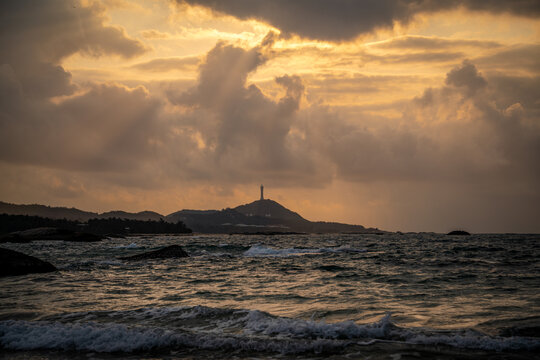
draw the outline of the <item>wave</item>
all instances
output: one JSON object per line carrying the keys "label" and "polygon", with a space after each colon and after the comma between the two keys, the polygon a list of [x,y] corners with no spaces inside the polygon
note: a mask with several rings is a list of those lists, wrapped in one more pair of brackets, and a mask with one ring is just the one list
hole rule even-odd
{"label": "wave", "polygon": [[0,321],[0,348],[15,350],[49,350],[111,352],[129,352],[187,348],[223,351],[250,351],[295,354],[309,352],[341,352],[352,346],[365,346],[381,342],[429,346],[446,346],[461,349],[492,351],[534,351],[540,349],[540,339],[520,336],[494,337],[469,329],[445,331],[421,328],[402,328],[393,323],[390,313],[384,316],[378,321],[368,324],[358,324],[352,321],[333,323],[275,316],[258,310],[216,308],[201,306],[194,307],[148,308],[124,311],[99,311],[63,314],[52,316],[39,321],[10,320]]}
{"label": "wave", "polygon": [[291,248],[279,249],[268,247],[258,244],[251,246],[248,250],[244,252],[244,256],[249,256],[254,257],[259,256],[270,256],[279,257],[296,256],[316,254],[332,253],[347,252],[366,252],[366,249],[360,249],[354,248],[347,246],[331,247],[325,248]]}
{"label": "wave", "polygon": [[223,351],[232,350],[281,353],[286,354],[293,354],[313,351],[317,353],[334,350],[343,346],[343,342],[321,339],[310,341],[298,341],[282,339],[261,339],[231,335],[196,334],[184,332],[177,332],[161,328],[143,327],[130,327],[123,324],[103,324],[92,322],[81,324],[43,323],[33,323],[25,321],[11,321],[0,322],[0,343],[5,349],[18,350],[49,350],[110,352],[128,352],[158,350],[186,347],[207,350],[218,350]]}
{"label": "wave", "polygon": [[117,249],[134,249],[145,248],[135,243],[132,243],[128,245],[122,245],[114,247]]}

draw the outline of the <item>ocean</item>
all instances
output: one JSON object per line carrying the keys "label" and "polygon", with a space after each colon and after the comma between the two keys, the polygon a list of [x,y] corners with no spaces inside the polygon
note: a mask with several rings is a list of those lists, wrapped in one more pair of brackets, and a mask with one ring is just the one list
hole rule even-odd
{"label": "ocean", "polygon": [[[379,235],[357,234],[305,235],[237,235],[135,236],[92,243],[71,243],[59,241],[46,241],[23,244],[6,243],[2,246],[49,261],[59,268],[59,272],[0,278],[0,356],[10,359],[200,359],[411,359],[426,358],[449,359],[540,359],[540,235],[488,234],[457,236],[429,233],[390,233]],[[127,262],[117,258],[172,245],[179,244],[190,254],[189,258]]]}

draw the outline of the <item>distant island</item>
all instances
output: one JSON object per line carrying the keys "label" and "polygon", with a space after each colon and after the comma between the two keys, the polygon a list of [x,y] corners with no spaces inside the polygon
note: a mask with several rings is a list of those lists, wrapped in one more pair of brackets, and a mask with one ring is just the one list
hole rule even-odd
{"label": "distant island", "polygon": [[108,236],[121,236],[133,234],[184,234],[193,232],[181,221],[173,222],[165,222],[162,218],[160,221],[148,220],[136,220],[113,217],[109,218],[94,218],[84,221],[61,219],[55,219],[32,215],[17,215],[5,214],[0,214],[0,242],[13,241],[24,242],[36,239],[44,240],[49,239],[75,241],[98,241]]}
{"label": "distant island", "polygon": [[[366,228],[360,225],[352,225],[333,222],[313,222],[305,219],[297,213],[290,210],[275,201],[263,198],[261,188],[261,199],[253,202],[235,207],[218,210],[181,210],[168,215],[163,215],[150,211],[132,213],[121,211],[111,211],[102,214],[80,210],[75,208],[55,207],[35,204],[31,205],[20,205],[0,202],[0,214],[37,216],[42,218],[67,220],[80,223],[105,224],[96,219],[118,219],[148,222],[147,227],[154,222],[176,224],[181,223],[194,232],[202,233],[254,234],[305,233],[381,233],[385,232],[375,228]],[[159,229],[169,227],[163,226]]]}
{"label": "distant island", "polygon": [[241,205],[231,209],[201,211],[197,210],[182,210],[166,216],[166,221],[182,221],[195,232],[206,233],[240,233],[244,234],[257,233],[355,233],[383,233],[379,229],[369,228],[359,225],[352,225],[333,222],[313,222],[305,219],[297,213],[286,208],[277,202],[269,199],[261,199],[248,204]]}

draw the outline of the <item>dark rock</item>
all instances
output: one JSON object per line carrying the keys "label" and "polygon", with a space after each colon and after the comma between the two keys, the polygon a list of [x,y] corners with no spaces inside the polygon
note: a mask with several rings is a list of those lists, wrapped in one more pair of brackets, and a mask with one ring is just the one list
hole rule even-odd
{"label": "dark rock", "polygon": [[282,232],[278,231],[259,231],[255,232],[233,232],[228,235],[263,235],[267,236],[284,235],[306,235],[306,233],[295,232],[285,231]]}
{"label": "dark rock", "polygon": [[10,249],[0,248],[0,277],[17,275],[21,275],[33,273],[44,273],[58,270],[51,264],[39,259]]}
{"label": "dark rock", "polygon": [[463,230],[455,230],[450,232],[446,235],[462,235],[460,236],[467,235],[471,235],[471,234]]}
{"label": "dark rock", "polygon": [[180,246],[176,245],[172,245],[161,249],[126,257],[121,257],[118,259],[127,260],[137,260],[154,259],[158,259],[177,258],[190,257]]}
{"label": "dark rock", "polygon": [[78,242],[93,242],[102,240],[102,237],[94,234],[73,231],[68,229],[49,227],[43,227],[41,228],[37,228],[21,231],[13,232],[0,237],[0,243],[5,242],[10,242],[23,243],[35,240],[58,240]]}
{"label": "dark rock", "polygon": [[29,243],[31,240],[20,235],[19,236],[19,232],[15,232],[13,233],[2,235],[0,237],[0,243],[5,243],[9,242],[14,243]]}

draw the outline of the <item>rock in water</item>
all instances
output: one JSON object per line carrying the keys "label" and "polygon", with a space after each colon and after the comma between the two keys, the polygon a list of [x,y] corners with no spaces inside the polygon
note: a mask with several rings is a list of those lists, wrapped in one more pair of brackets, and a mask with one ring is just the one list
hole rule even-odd
{"label": "rock in water", "polygon": [[186,257],[190,257],[180,246],[176,245],[172,245],[161,249],[154,251],[147,252],[131,256],[125,257],[120,257],[120,259],[125,260],[133,260],[156,259],[179,258]]}
{"label": "rock in water", "polygon": [[10,249],[0,248],[0,277],[18,275],[23,275],[33,273],[42,273],[56,271],[57,269],[51,264],[39,259]]}
{"label": "rock in water", "polygon": [[450,232],[446,235],[471,235],[471,234],[463,230],[455,230]]}
{"label": "rock in water", "polygon": [[93,242],[102,240],[102,236],[87,233],[77,232],[67,229],[48,227],[40,227],[42,228],[37,228],[14,232],[4,235],[0,237],[0,243],[4,242],[25,243],[36,240],[58,240],[78,242]]}

